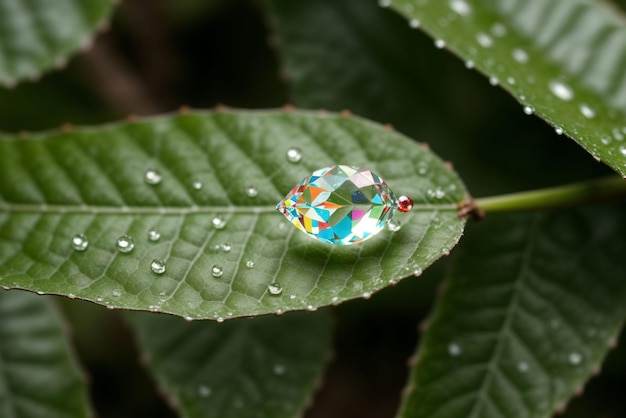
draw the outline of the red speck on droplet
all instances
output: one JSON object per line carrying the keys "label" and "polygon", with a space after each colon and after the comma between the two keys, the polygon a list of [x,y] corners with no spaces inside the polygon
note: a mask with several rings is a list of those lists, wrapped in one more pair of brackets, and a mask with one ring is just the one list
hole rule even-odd
{"label": "red speck on droplet", "polygon": [[398,204],[397,207],[399,211],[405,213],[410,211],[413,207],[413,202],[409,197],[405,196],[400,196],[398,200]]}

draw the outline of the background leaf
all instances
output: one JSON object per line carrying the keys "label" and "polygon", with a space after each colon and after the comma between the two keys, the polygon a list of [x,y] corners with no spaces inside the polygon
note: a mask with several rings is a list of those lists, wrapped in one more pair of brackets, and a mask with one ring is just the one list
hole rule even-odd
{"label": "background leaf", "polygon": [[171,395],[170,403],[186,418],[217,417],[226,418],[235,417],[276,418],[301,417],[310,400],[329,356],[330,337],[328,317],[323,313],[310,314],[302,313],[290,314],[280,318],[270,317],[258,318],[252,321],[242,319],[222,324],[199,321],[192,323],[185,323],[179,318],[136,313],[128,316],[138,333],[139,342],[144,351],[148,367],[155,375],[164,392]]}
{"label": "background leaf", "polygon": [[70,350],[66,334],[63,329],[60,317],[52,305],[52,299],[39,297],[25,292],[14,291],[9,293],[0,292],[0,416],[15,418],[49,417],[68,418],[91,416],[89,409],[84,380]]}
{"label": "background leaf", "polygon": [[411,378],[410,391],[399,416],[413,418],[458,416],[477,417],[549,417],[577,392],[599,366],[626,319],[626,284],[623,279],[626,271],[619,255],[625,251],[626,222],[623,205],[616,204],[561,212],[514,215],[491,215],[482,223],[474,226],[459,252],[448,278],[447,289],[439,302],[418,354],[418,363]]}
{"label": "background leaf", "polygon": [[[459,178],[432,153],[394,132],[359,119],[306,113],[261,113],[231,112],[210,114],[191,114],[64,134],[50,134],[28,140],[8,138],[0,142],[0,285],[87,299],[114,308],[142,309],[172,313],[192,318],[225,318],[315,308],[370,294],[424,268],[450,250],[459,239],[465,222],[457,218],[457,204],[468,197]],[[277,202],[301,179],[318,168],[341,162],[366,167],[380,174],[397,193],[412,195],[416,208],[400,220],[405,224],[399,233],[384,232],[361,246],[341,247],[319,243],[293,229],[274,208]],[[115,239],[126,234],[134,238],[134,249],[127,254],[116,251]],[[86,252],[72,249],[72,236],[83,232],[90,241]],[[295,146],[303,150],[302,162],[288,163],[285,152]],[[156,275],[149,266],[154,259],[166,260],[165,273]],[[159,184],[147,184],[145,174],[153,168],[163,177]],[[282,284],[282,295],[269,295],[267,289],[273,281]],[[153,227],[161,236],[156,242],[148,239],[148,233]],[[259,193],[252,198],[246,193],[252,185]],[[223,230],[214,226],[216,219],[225,221]],[[222,275],[212,275],[212,269],[219,267]]]}
{"label": "background leaf", "polygon": [[113,0],[58,0],[53,3],[45,0],[16,1],[12,0],[0,0],[0,85],[13,86],[20,80],[38,78],[42,71],[65,65],[69,55],[88,45],[94,32],[103,25],[113,6]]}
{"label": "background leaf", "polygon": [[626,73],[624,69],[626,53],[626,29],[622,16],[602,2],[579,0],[563,2],[556,0],[451,0],[447,1],[431,0],[380,0],[382,5],[391,5],[408,19],[411,26],[420,27],[437,39],[435,43],[440,47],[446,46],[465,60],[468,67],[475,67],[490,77],[490,83],[500,85],[515,96],[523,105],[527,113],[535,112],[554,126],[556,130],[573,138],[597,159],[603,161],[623,176],[626,176],[626,147],[623,141],[626,134]]}

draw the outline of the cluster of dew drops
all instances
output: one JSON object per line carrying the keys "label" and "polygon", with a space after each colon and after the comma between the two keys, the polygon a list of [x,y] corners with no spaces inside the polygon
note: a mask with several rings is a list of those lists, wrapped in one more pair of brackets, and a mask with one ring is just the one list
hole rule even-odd
{"label": "cluster of dew drops", "polygon": [[[115,247],[118,252],[124,254],[130,253],[135,249],[135,245],[133,237],[125,234],[117,238],[115,242]],[[83,233],[78,233],[72,237],[71,244],[74,250],[78,252],[83,252],[87,250],[89,245],[88,237]],[[151,168],[145,171],[144,178],[145,182],[152,186],[156,186],[160,184],[163,178],[160,172]],[[162,259],[156,258],[151,261],[149,268],[154,274],[161,275],[165,273],[167,268],[167,263]],[[293,147],[286,152],[286,158],[289,163],[299,163],[302,158],[302,152],[299,148]],[[227,222],[223,216],[215,216],[211,222],[214,229],[218,230],[225,229]],[[279,283],[273,282],[268,287],[268,293],[275,296],[282,295],[283,289]],[[152,242],[158,242],[161,238],[161,234],[156,228],[152,228],[147,233],[148,240]],[[212,249],[216,251],[231,252],[232,246],[230,243],[226,242],[221,244],[216,244]],[[224,273],[222,266],[216,264],[211,267],[211,275],[216,278],[220,278]],[[249,186],[245,191],[247,196],[253,198],[258,195],[258,190],[253,186]],[[246,269],[254,269],[255,265],[254,260],[247,260],[243,263]],[[197,180],[191,183],[193,190],[201,190],[203,186],[201,182]]]}
{"label": "cluster of dew drops", "polygon": [[[594,119],[597,111],[590,105],[584,101],[576,102],[574,89],[562,78],[556,78],[548,82],[547,91],[551,96],[566,102],[576,103],[578,113],[587,119]],[[488,33],[480,32],[475,35],[476,46],[470,47],[469,53],[476,52],[480,49],[487,50],[495,46],[498,38],[506,37],[508,31],[506,26],[496,22],[491,27]],[[474,12],[471,4],[465,0],[448,0],[448,6],[451,12],[450,16],[457,16],[467,19],[472,18]],[[622,128],[614,128],[610,135],[606,135],[601,138],[601,142],[605,145],[609,145],[613,140],[622,141],[626,136],[626,126]],[[517,64],[526,65],[530,60],[529,54],[524,48],[516,47],[511,50],[511,57]],[[415,11],[416,6],[412,3],[405,3],[401,6],[409,16]],[[532,105],[525,104],[522,111],[528,115],[535,114],[535,109]],[[419,19],[409,19],[408,25],[414,30],[421,26]],[[392,5],[393,0],[378,0],[379,6],[386,9]],[[441,49],[446,46],[446,41],[442,39],[435,39],[434,44],[436,48]],[[488,79],[491,85],[496,86],[500,84],[500,80],[493,76]],[[474,60],[466,60],[465,67],[472,70],[475,66]],[[510,87],[517,83],[514,77],[507,77],[506,82]],[[618,148],[619,153],[626,158],[626,144]],[[559,135],[564,134],[564,129],[559,126],[554,126],[555,133]],[[526,81],[530,84],[535,84],[537,80],[530,74]],[[494,66],[493,60],[487,59],[485,65]],[[523,102],[527,101],[525,95],[520,93],[519,98]],[[440,24],[449,24],[449,20],[441,19]],[[417,4],[424,4],[426,0],[420,0]],[[500,67],[501,73],[505,70]]]}

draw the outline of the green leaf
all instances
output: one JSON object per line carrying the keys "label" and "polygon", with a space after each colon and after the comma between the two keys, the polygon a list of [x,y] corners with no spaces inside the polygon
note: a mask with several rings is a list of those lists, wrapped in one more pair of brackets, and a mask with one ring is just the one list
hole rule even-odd
{"label": "green leaf", "polygon": [[623,205],[608,205],[561,212],[490,216],[470,231],[449,274],[447,288],[437,307],[418,353],[418,362],[410,380],[410,389],[399,416],[415,418],[424,417],[551,417],[585,382],[599,366],[626,319],[626,268],[621,260],[626,249],[626,221]]}
{"label": "green leaf", "polygon": [[0,0],[0,85],[11,87],[21,80],[38,78],[43,71],[64,65],[70,55],[88,46],[95,31],[103,26],[115,3],[111,0],[57,0],[53,2],[42,0],[19,1],[11,0]]}
{"label": "green leaf", "polygon": [[408,19],[413,28],[419,26],[438,40],[434,41],[440,48],[444,45],[464,59],[470,68],[475,67],[489,77],[492,84],[498,83],[521,102],[526,113],[535,112],[554,126],[558,133],[563,132],[574,139],[597,159],[602,160],[623,176],[626,176],[626,148],[622,144],[626,131],[626,78],[624,68],[626,56],[626,28],[622,17],[602,3],[588,0],[559,1],[555,0],[392,0],[380,0],[381,5],[393,4],[394,8]]}
{"label": "green leaf", "polygon": [[[111,307],[160,311],[192,318],[227,318],[320,307],[358,297],[364,297],[424,268],[452,249],[462,233],[465,220],[457,218],[457,204],[468,197],[457,175],[426,149],[387,128],[356,118],[301,112],[226,112],[188,114],[75,132],[46,134],[30,139],[5,138],[0,144],[0,285],[82,298]],[[361,245],[334,246],[315,241],[291,226],[274,207],[295,184],[316,169],[341,162],[367,168],[381,175],[396,193],[410,195],[416,204],[412,212],[397,217],[405,225],[396,233],[385,231]],[[127,233],[134,239],[134,248],[129,254],[116,251],[116,240]],[[83,232],[90,243],[86,251],[74,251],[71,238]],[[303,157],[300,163],[289,163],[285,155],[291,147],[300,147]],[[167,270],[161,275],[150,270],[152,260],[165,260]],[[160,184],[147,184],[145,174],[151,168],[162,176]],[[282,285],[282,295],[269,295],[267,287],[275,281]],[[147,233],[154,228],[160,235],[159,241],[150,241]],[[253,185],[259,193],[252,198],[245,192]],[[215,278],[211,269],[219,265],[222,275]],[[226,226],[221,230],[213,225],[222,218]]]}
{"label": "green leaf", "polygon": [[164,392],[170,395],[170,403],[186,418],[214,417],[227,418],[234,417],[277,418],[300,417],[308,405],[329,355],[330,335],[328,317],[322,313],[312,314],[301,313],[291,314],[281,317],[264,317],[251,321],[242,319],[221,324],[205,322],[184,323],[178,318],[144,313],[128,315],[138,333],[139,342],[147,356],[147,365],[155,375]]}
{"label": "green leaf", "polygon": [[60,317],[49,298],[42,298],[32,294],[17,291],[0,293],[0,416],[8,418],[31,418],[36,417],[57,418],[90,417],[90,413],[84,381],[69,347]]}

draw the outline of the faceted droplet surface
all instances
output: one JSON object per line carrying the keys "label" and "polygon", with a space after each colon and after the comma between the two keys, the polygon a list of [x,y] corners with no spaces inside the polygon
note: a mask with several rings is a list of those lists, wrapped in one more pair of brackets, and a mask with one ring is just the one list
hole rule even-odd
{"label": "faceted droplet surface", "polygon": [[164,261],[160,259],[155,259],[151,262],[150,267],[153,272],[157,274],[162,274],[164,273],[166,269],[166,265]]}
{"label": "faceted droplet surface", "polygon": [[161,182],[162,178],[161,174],[157,171],[153,169],[148,169],[145,174],[145,179],[146,183],[153,185],[157,185]]}
{"label": "faceted droplet surface", "polygon": [[85,234],[79,233],[81,234],[77,234],[72,237],[72,247],[77,251],[85,251],[87,248],[89,243],[87,238]]}
{"label": "faceted droplet surface", "polygon": [[203,185],[202,184],[200,181],[194,181],[192,184],[193,189],[197,190],[201,190]]}
{"label": "faceted droplet surface", "polygon": [[391,219],[396,207],[396,199],[389,187],[379,176],[368,170],[356,167],[339,165],[319,169],[296,185],[282,201],[277,205],[277,209],[296,227],[310,236],[324,242],[344,245],[358,243],[370,238],[382,230],[387,222]]}
{"label": "faceted droplet surface", "polygon": [[127,253],[131,252],[134,248],[134,241],[132,237],[128,235],[124,235],[120,237],[119,237],[116,242],[116,248],[119,252],[123,253]]}

